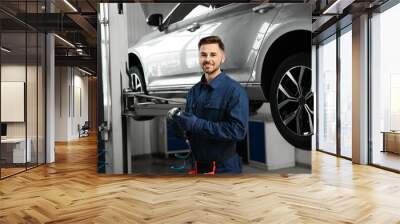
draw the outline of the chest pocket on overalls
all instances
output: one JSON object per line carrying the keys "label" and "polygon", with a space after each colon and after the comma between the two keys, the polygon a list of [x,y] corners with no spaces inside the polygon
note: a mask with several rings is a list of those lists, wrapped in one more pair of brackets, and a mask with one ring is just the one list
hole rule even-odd
{"label": "chest pocket on overalls", "polygon": [[223,120],[224,112],[225,108],[223,103],[222,98],[212,98],[203,106],[204,110],[204,115],[211,121],[221,121]]}

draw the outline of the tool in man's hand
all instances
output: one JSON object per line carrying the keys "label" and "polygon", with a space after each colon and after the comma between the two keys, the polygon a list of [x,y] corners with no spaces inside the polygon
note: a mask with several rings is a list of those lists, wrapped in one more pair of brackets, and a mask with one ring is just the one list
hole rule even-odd
{"label": "tool in man's hand", "polygon": [[[188,164],[187,163],[187,158],[188,160],[191,154],[190,144],[187,135],[186,137],[186,132],[179,126],[177,122],[174,121],[174,117],[177,116],[179,116],[181,112],[181,109],[176,107],[171,109],[170,109],[167,114],[167,119],[174,123],[172,124],[176,126],[174,127],[178,127],[174,129],[179,129],[179,133],[175,133],[179,136],[184,137],[187,144],[189,148],[189,152],[185,155],[181,155],[177,153],[174,154],[175,157],[179,159],[183,159],[183,165],[179,166],[173,166],[175,165],[170,166],[171,169],[178,170],[182,170],[186,168]],[[182,135],[181,133],[182,131]]]}
{"label": "tool in man's hand", "polygon": [[170,109],[167,114],[167,118],[170,120],[173,120],[175,116],[179,116],[179,113],[181,113],[181,109],[177,107],[173,107],[175,108]]}
{"label": "tool in man's hand", "polygon": [[[175,108],[170,109],[167,114],[167,118],[172,122],[173,122],[180,128],[183,133],[183,137],[184,137],[189,148],[189,151],[187,155],[183,156],[179,155],[180,154],[175,154],[175,158],[176,157],[180,159],[184,159],[184,161],[183,165],[179,167],[171,166],[170,168],[174,169],[179,170],[185,169],[187,165],[186,160],[190,158],[191,153],[191,149],[189,139],[186,132],[174,121],[175,116],[179,116],[182,112],[180,108],[175,107]],[[210,162],[192,161],[193,163],[193,169],[188,172],[188,174],[207,174],[211,175],[215,174],[216,170],[216,162],[214,161]]]}

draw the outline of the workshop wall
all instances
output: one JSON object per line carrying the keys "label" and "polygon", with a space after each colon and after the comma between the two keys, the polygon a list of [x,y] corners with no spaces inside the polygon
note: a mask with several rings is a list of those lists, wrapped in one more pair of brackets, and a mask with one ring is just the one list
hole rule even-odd
{"label": "workshop wall", "polygon": [[[6,64],[1,66],[1,75],[2,73],[1,82],[23,82],[27,83],[27,120],[28,123],[27,130],[28,137],[36,136],[36,132],[37,126],[36,127],[37,119],[37,114],[36,112],[37,108],[43,108],[43,100],[38,101],[36,91],[37,91],[36,87],[37,83],[36,76],[36,66],[25,65],[13,64]],[[7,132],[8,137],[25,137],[25,122],[12,122],[8,123]],[[38,74],[42,74],[40,65],[39,67]],[[26,76],[29,80],[25,81]],[[5,110],[8,108],[2,108]],[[40,138],[44,138],[41,135]],[[42,84],[41,82],[38,84]]]}
{"label": "workshop wall", "polygon": [[77,69],[72,67],[56,67],[55,86],[56,84],[55,93],[55,114],[56,126],[55,141],[67,141],[79,138],[78,125],[83,125],[84,122],[88,120],[88,77]]}

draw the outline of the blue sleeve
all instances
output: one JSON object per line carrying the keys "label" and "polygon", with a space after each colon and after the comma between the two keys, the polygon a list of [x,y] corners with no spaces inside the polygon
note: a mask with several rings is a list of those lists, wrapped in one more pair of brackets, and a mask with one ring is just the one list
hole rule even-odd
{"label": "blue sleeve", "polygon": [[233,93],[229,99],[227,106],[227,116],[225,121],[214,122],[199,118],[196,121],[193,127],[192,133],[201,135],[220,140],[233,141],[239,141],[245,138],[247,130],[249,114],[249,106],[247,94],[243,88],[239,87],[234,89]]}
{"label": "blue sleeve", "polygon": [[192,113],[193,113],[192,109],[193,95],[193,91],[194,87],[192,87],[188,92],[186,99],[185,112]]}
{"label": "blue sleeve", "polygon": [[[174,120],[167,122],[167,124],[170,128],[171,127],[175,137],[184,139],[185,137],[184,131],[182,127]],[[185,112],[192,113],[192,109],[191,105],[193,100],[193,88],[191,88],[188,92],[186,99],[185,110]]]}

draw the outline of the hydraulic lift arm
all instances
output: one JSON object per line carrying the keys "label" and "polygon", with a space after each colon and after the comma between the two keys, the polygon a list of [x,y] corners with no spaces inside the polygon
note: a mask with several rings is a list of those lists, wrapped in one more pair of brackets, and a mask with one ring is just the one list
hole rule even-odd
{"label": "hydraulic lift arm", "polygon": [[[168,111],[174,107],[178,107],[184,110],[186,102],[183,100],[163,98],[163,97],[152,96],[146,95],[140,92],[134,92],[129,89],[124,89],[123,94],[122,92],[124,104],[123,115],[128,117],[137,116],[166,116]],[[146,102],[140,102],[140,99],[146,99]]]}

